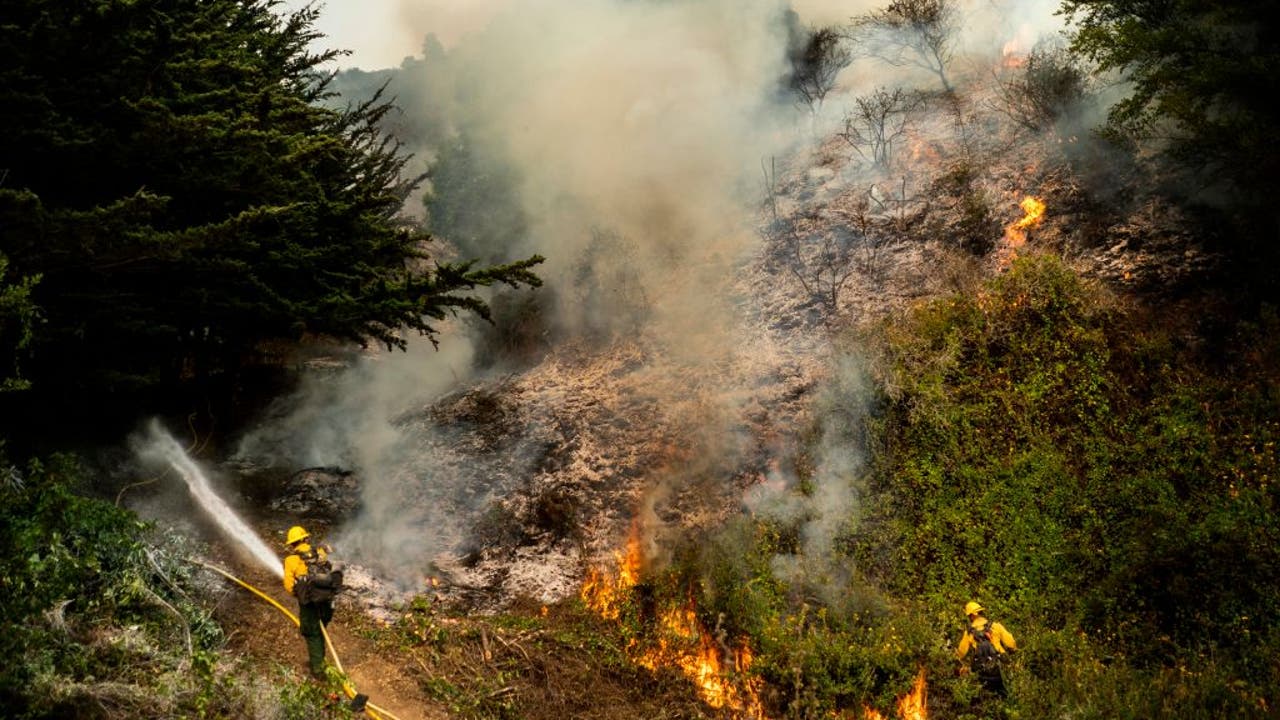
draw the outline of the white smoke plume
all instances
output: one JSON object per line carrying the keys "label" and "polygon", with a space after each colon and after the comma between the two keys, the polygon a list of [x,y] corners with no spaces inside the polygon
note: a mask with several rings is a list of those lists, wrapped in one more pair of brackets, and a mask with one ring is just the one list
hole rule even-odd
{"label": "white smoke plume", "polygon": [[[732,268],[755,244],[752,204],[759,200],[759,158],[784,151],[793,140],[794,108],[776,99],[785,70],[785,4],[770,0],[659,3],[594,0],[573,3],[537,1],[492,3],[449,19],[469,24],[467,32],[439,32],[454,44],[429,56],[432,93],[419,93],[419,105],[404,102],[417,88],[402,88],[401,104],[407,116],[431,115],[480,145],[515,182],[517,202],[529,226],[513,256],[538,252],[549,259],[539,271],[552,289],[572,286],[584,255],[593,258],[587,272],[603,282],[586,307],[572,302],[584,298],[566,292],[558,323],[572,329],[587,324],[617,327],[619,313],[635,311],[634,303],[618,300],[615,279],[625,279],[643,307],[647,333],[680,362],[712,364],[737,347],[730,337],[735,323],[721,298]],[[337,465],[354,470],[363,482],[363,516],[343,534],[382,560],[424,561],[449,542],[442,532],[454,517],[427,519],[404,512],[408,485],[450,486],[451,481],[421,452],[439,446],[391,420],[466,377],[465,358],[456,357],[449,372],[423,369],[439,356],[414,350],[361,362],[349,372],[315,379],[277,420],[246,440],[241,453],[248,458],[279,452],[301,465]],[[441,352],[452,354],[464,338],[458,334],[444,339]],[[486,493],[468,489],[469,502],[481,504]],[[412,366],[431,379],[400,370]],[[453,503],[442,499],[439,508],[453,510]],[[432,156],[436,148],[411,147]]]}
{"label": "white smoke plume", "polygon": [[[812,142],[813,125],[783,90],[789,42],[787,12],[794,11],[805,26],[840,24],[883,4],[821,0],[485,0],[460,4],[438,0],[401,0],[395,8],[396,34],[422,36],[422,56],[405,61],[392,87],[407,118],[429,117],[437,135],[415,139],[407,148],[430,160],[459,137],[480,148],[487,170],[506,179],[523,222],[502,250],[509,258],[538,253],[549,258],[539,271],[560,303],[555,322],[572,330],[588,326],[635,332],[636,306],[642,306],[642,332],[673,362],[713,370],[744,349],[736,308],[725,299],[727,282],[758,242],[755,225],[762,194],[760,163]],[[280,452],[296,465],[338,465],[355,470],[364,482],[365,513],[345,531],[352,544],[394,566],[411,567],[441,548],[453,517],[407,519],[403,512],[405,485],[451,486],[423,451],[436,446],[420,437],[411,444],[395,418],[455,386],[471,372],[466,337],[459,332],[444,338],[439,353],[419,342],[408,352],[363,359],[351,370],[315,379],[287,409],[243,444],[246,457]],[[840,445],[833,431],[808,497],[786,499],[808,518],[803,542],[813,557],[827,557],[840,521],[854,510],[850,478],[860,470],[860,456]],[[965,0],[959,47],[964,53],[997,55],[1011,38],[1057,31],[1047,1]],[[697,406],[701,432],[727,435],[737,397],[732,388],[698,387],[699,402],[677,395],[690,389],[671,381],[672,407]],[[860,60],[840,76],[841,97],[829,102],[828,120],[840,116],[850,96],[892,81],[887,68]],[[582,294],[584,256],[602,291]],[[460,212],[482,217],[491,211],[483,196]],[[783,502],[784,497],[755,497],[757,507]],[[482,502],[486,494],[468,491],[469,503]],[[706,446],[736,448],[737,442],[712,442]]]}
{"label": "white smoke plume", "polygon": [[804,579],[824,592],[840,593],[847,579],[837,546],[841,534],[848,531],[858,512],[866,458],[861,442],[861,421],[869,411],[873,395],[868,375],[859,360],[852,356],[844,356],[836,360],[836,369],[817,398],[814,415],[819,425],[819,436],[808,452],[812,457],[812,470],[804,481],[804,491],[797,491],[802,479],[781,468],[773,468],[763,482],[748,491],[744,504],[754,514],[798,529],[798,553],[774,556],[774,569],[780,578],[792,581]]}

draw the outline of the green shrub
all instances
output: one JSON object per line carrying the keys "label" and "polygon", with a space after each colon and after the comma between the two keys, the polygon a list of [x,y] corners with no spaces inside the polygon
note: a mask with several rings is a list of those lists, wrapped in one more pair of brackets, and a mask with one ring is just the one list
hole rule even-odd
{"label": "green shrub", "polygon": [[0,544],[7,549],[0,557],[0,653],[10,659],[0,677],[0,702],[5,716],[28,720],[145,717],[321,717],[324,696],[289,684],[269,685],[252,677],[252,669],[226,662],[218,651],[225,637],[200,599],[192,565],[183,560],[193,553],[182,537],[141,522],[132,513],[79,493],[83,471],[71,457],[55,457],[19,471],[0,460],[5,479],[0,485]]}
{"label": "green shrub", "polygon": [[[1017,696],[1040,712],[1068,707],[1086,717],[1247,717],[1275,684],[1273,627],[1280,621],[1280,539],[1276,517],[1277,371],[1273,314],[1267,313],[1213,354],[1196,354],[1144,318],[1129,318],[1109,297],[1050,255],[1030,255],[979,289],[922,305],[879,329],[879,374],[886,392],[882,411],[873,421],[878,437],[862,521],[851,543],[857,566],[896,596],[922,598],[929,613],[957,618],[962,602],[977,597],[1031,647],[1025,663],[1036,668]],[[1078,634],[1089,643],[1061,642]]]}

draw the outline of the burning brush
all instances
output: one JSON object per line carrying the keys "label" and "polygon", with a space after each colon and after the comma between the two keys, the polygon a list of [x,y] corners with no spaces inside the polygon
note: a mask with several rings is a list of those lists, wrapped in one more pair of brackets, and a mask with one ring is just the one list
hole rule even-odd
{"label": "burning brush", "polygon": [[[655,637],[653,642],[641,644],[633,639],[629,649],[634,662],[652,670],[664,667],[678,668],[684,676],[695,684],[703,701],[715,708],[728,708],[743,717],[763,720],[765,716],[758,694],[759,681],[744,677],[752,658],[750,648],[744,644],[737,649],[725,648],[698,620],[693,598],[685,605],[658,613],[653,626]],[[580,597],[586,605],[605,619],[618,620],[623,608],[640,591],[640,572],[644,561],[638,524],[633,522],[624,551],[615,553],[616,568],[612,570],[594,568],[589,571],[580,592]]]}
{"label": "burning brush", "polygon": [[1026,196],[1020,203],[1024,216],[1006,227],[1003,238],[1004,248],[1000,263],[1001,267],[1005,267],[1016,258],[1020,249],[1026,244],[1028,231],[1041,223],[1046,207],[1044,202],[1033,196]]}
{"label": "burning brush", "polygon": [[[590,569],[579,593],[585,605],[607,620],[618,620],[629,603],[640,602],[643,616],[650,618],[653,639],[643,643],[633,638],[628,651],[634,662],[649,669],[676,668],[699,689],[700,698],[713,708],[731,710],[737,717],[764,720],[766,716],[760,697],[762,682],[748,674],[753,658],[751,647],[744,642],[733,647],[708,630],[698,618],[695,600],[691,597],[682,605],[655,612],[641,577],[644,560],[639,524],[633,521],[624,550],[614,553],[615,567]],[[926,680],[922,668],[910,692],[897,700],[897,720],[926,720]],[[886,720],[874,708],[864,707],[861,720]]]}

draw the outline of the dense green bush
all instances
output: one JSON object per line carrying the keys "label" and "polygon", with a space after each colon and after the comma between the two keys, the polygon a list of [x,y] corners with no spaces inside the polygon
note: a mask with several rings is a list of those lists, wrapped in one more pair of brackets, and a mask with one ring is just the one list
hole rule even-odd
{"label": "dense green bush", "polygon": [[[1149,718],[1171,712],[1230,707],[1237,717],[1260,712],[1255,688],[1275,687],[1273,628],[1280,619],[1280,545],[1275,516],[1276,387],[1273,321],[1244,329],[1231,345],[1211,355],[1193,353],[1144,319],[1141,323],[1051,255],[1023,257],[979,291],[930,302],[884,328],[880,371],[887,393],[878,425],[881,443],[870,479],[869,519],[854,541],[859,566],[894,595],[922,598],[932,613],[954,613],[971,597],[993,606],[1033,648],[1060,632],[1089,639],[1045,661],[1033,684],[1037,703],[1048,698],[1111,718],[1122,707],[1147,708]],[[1083,694],[1066,691],[1069,676],[1084,674],[1098,683]]]}
{"label": "dense green bush", "polygon": [[36,719],[275,716],[315,718],[324,694],[285,686],[270,688],[219,654],[223,633],[200,601],[192,565],[183,561],[191,552],[181,538],[139,521],[132,513],[81,494],[83,470],[67,456],[31,462],[22,470],[0,458],[0,594],[0,652],[7,660],[0,675],[0,703],[5,717]]}
{"label": "dense green bush", "polygon": [[[1268,312],[1212,352],[1127,307],[1050,255],[1028,255],[982,286],[920,305],[858,338],[858,352],[871,348],[881,395],[864,428],[841,422],[843,439],[808,434],[809,441],[872,447],[870,468],[859,482],[860,503],[832,568],[780,579],[775,562],[806,562],[796,526],[761,518],[741,518],[679,550],[669,574],[649,590],[658,599],[694,596],[703,626],[755,649],[752,673],[766,682],[766,702],[780,718],[816,718],[872,706],[888,716],[921,670],[928,679],[931,718],[980,718],[1009,713],[1022,717],[1266,717],[1280,682],[1273,660],[1280,646],[1280,535],[1276,521],[1277,320]],[[1014,632],[1022,647],[1005,671],[1013,696],[1003,703],[983,694],[952,656],[963,629],[962,604],[977,598]],[[807,495],[817,452],[803,448],[796,462],[798,494]],[[862,407],[863,397],[828,398],[831,408]],[[838,577],[840,593],[817,589]]]}
{"label": "dense green bush", "polygon": [[144,0],[59,3],[13,0],[0,24],[0,99],[9,110],[0,116],[0,226],[0,250],[10,264],[8,283],[27,291],[44,320],[19,357],[40,358],[23,366],[34,392],[76,410],[85,391],[109,393],[185,389],[195,380],[218,381],[273,358],[270,348],[313,337],[405,348],[408,330],[435,339],[438,322],[461,310],[489,317],[478,288],[498,282],[515,287],[541,284],[531,271],[541,257],[497,265],[443,261],[422,226],[401,211],[424,177],[408,172],[409,156],[381,130],[393,107],[381,94],[335,109],[327,66],[341,51],[312,51],[318,7],[285,12],[277,0],[211,0],[202,3]]}

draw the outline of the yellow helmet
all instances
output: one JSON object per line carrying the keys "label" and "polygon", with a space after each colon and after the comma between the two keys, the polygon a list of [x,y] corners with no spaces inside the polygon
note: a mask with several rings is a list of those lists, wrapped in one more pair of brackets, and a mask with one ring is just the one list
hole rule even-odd
{"label": "yellow helmet", "polygon": [[984,611],[984,608],[978,603],[974,601],[970,601],[964,606],[964,611],[967,616],[975,615]]}
{"label": "yellow helmet", "polygon": [[301,541],[309,538],[309,534],[302,526],[293,526],[287,531],[286,544],[291,546]]}

